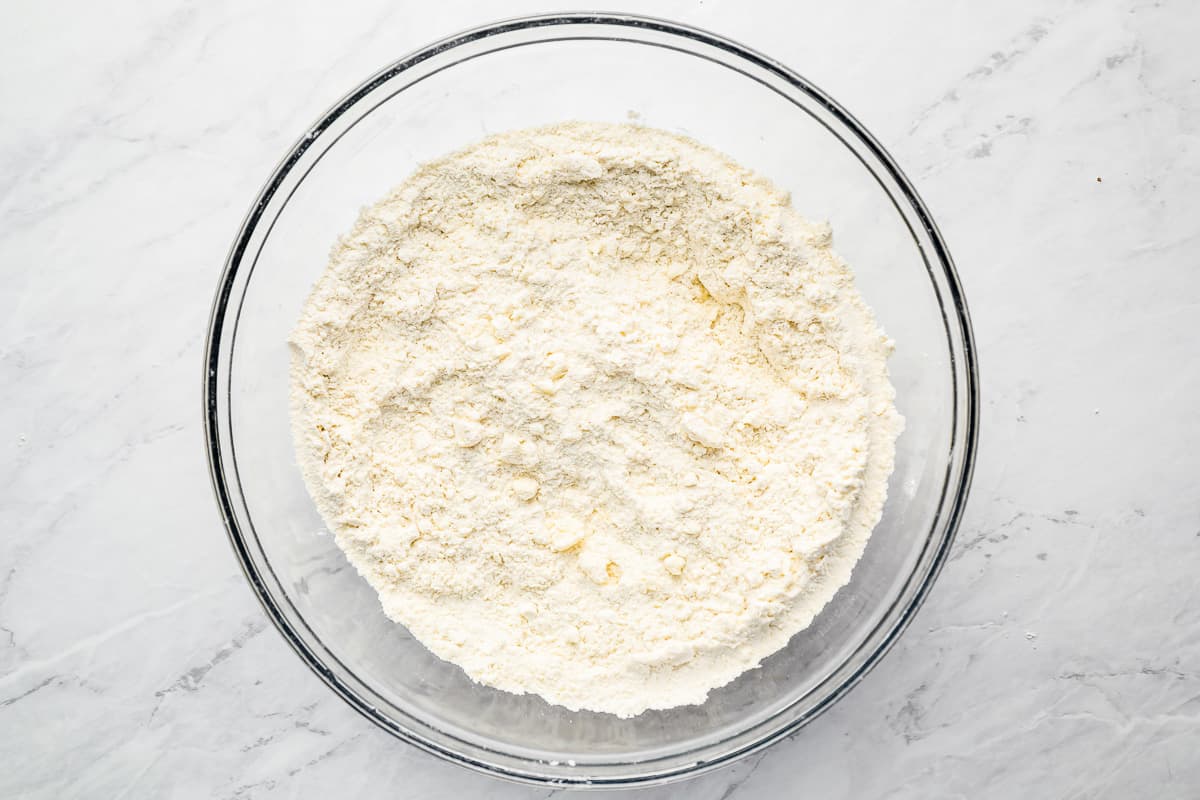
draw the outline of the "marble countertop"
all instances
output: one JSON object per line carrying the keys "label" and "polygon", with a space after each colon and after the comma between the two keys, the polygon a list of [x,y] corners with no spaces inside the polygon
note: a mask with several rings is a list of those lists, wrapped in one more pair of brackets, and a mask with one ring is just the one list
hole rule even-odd
{"label": "marble countertop", "polygon": [[[818,721],[760,755],[687,783],[645,791],[646,798],[1057,798],[1194,797],[1200,785],[1200,490],[1200,262],[1200,49],[1200,5],[1182,0],[814,3],[657,0],[637,9],[719,31],[792,65],[845,104],[891,151],[928,201],[954,252],[975,320],[985,400],[981,449],[972,498],[951,559],[915,624],[865,681]],[[210,301],[227,247],[260,183],[293,140],[332,100],[382,65],[436,37],[498,17],[564,8],[559,2],[396,2],[39,3],[16,0],[0,29],[0,327],[0,446],[0,520],[0,797],[545,797],[556,794],[480,777],[401,744],[356,715],[303,666],[268,623],[240,574],[216,513],[205,466],[200,407],[201,350]]]}

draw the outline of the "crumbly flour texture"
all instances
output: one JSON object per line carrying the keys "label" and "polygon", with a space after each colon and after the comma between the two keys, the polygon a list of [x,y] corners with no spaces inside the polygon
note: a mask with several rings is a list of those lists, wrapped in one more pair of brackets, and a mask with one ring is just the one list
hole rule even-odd
{"label": "crumbly flour texture", "polygon": [[892,348],[856,289],[850,269],[832,250],[830,229],[798,217],[785,193],[716,151],[669,133],[639,126],[575,123],[498,135],[421,168],[362,217],[336,247],[293,332],[293,423],[299,462],[315,501],[347,557],[379,594],[384,611],[438,655],[481,683],[516,693],[536,693],[552,703],[624,716],[698,702],[788,643],[848,580],[882,511],[900,425],[885,362]]}

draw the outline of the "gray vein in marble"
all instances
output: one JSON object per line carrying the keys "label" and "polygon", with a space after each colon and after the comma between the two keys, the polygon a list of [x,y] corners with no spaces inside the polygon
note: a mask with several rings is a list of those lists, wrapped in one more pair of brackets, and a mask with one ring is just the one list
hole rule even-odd
{"label": "gray vein in marble", "polygon": [[727,786],[717,800],[731,800],[754,775],[760,766],[766,753],[757,755],[750,757],[751,765],[744,775],[735,779],[730,781]]}
{"label": "gray vein in marble", "polygon": [[158,714],[164,700],[176,691],[194,692],[201,688],[205,676],[223,662],[235,654],[249,641],[264,631],[268,626],[265,620],[254,620],[246,625],[230,642],[219,649],[203,663],[189,669],[169,686],[154,693],[158,701],[150,713],[151,718]]}
{"label": "gray vein in marble", "polygon": [[909,128],[909,135],[913,134],[937,112],[943,111],[946,106],[957,104],[962,101],[961,94],[973,84],[981,81],[1002,70],[1010,68],[1033,50],[1036,45],[1044,39],[1053,23],[1048,20],[1040,20],[1032,24],[1002,50],[992,52],[980,63],[969,71],[938,99],[919,112]]}
{"label": "gray vein in marble", "polygon": [[112,640],[120,637],[146,622],[170,616],[176,612],[194,603],[200,602],[222,591],[228,591],[229,581],[222,581],[221,585],[189,596],[165,608],[148,610],[76,642],[66,649],[38,659],[26,661],[17,668],[0,676],[0,688],[17,681],[27,674],[39,672],[57,663],[83,653],[91,652]]}

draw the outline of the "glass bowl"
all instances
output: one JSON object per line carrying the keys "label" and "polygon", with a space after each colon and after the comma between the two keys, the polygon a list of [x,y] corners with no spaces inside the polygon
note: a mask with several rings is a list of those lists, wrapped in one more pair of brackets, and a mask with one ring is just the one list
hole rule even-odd
{"label": "glass bowl", "polygon": [[[859,681],[909,623],[945,559],[966,498],[976,440],[977,382],[968,313],[946,246],[912,186],[872,136],[838,104],[790,69],[724,38],[672,23],[639,17],[573,14],[519,19],[472,30],[428,47],[388,67],[346,95],[299,140],[272,174],[242,225],[221,278],[211,318],[204,380],[206,428],[213,483],[235,552],[266,612],[301,658],[342,698],[369,719],[404,740],[468,767],[528,782],[601,786],[660,782],[712,769],[765,747],[815,718]],[[472,683],[460,669],[438,659],[382,613],[376,594],[342,556],[314,507],[294,460],[288,413],[289,332],[338,235],[351,227],[360,208],[383,195],[421,163],[496,132],[574,119],[641,123],[686,134],[758,171],[789,191],[801,215],[832,221],[836,247],[855,269],[860,290],[897,346],[890,368],[905,422],[884,515],[852,577],[810,627],[756,669],[712,693],[705,704],[625,718],[553,707],[536,696],[516,696]]]}

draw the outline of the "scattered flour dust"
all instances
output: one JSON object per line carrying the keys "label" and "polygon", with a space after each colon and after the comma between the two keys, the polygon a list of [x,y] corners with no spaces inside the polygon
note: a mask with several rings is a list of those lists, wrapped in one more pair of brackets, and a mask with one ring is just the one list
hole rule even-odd
{"label": "scattered flour dust", "polygon": [[881,514],[900,427],[885,363],[892,347],[856,290],[849,267],[832,252],[829,228],[804,221],[774,185],[692,140],[640,126],[572,123],[498,135],[423,167],[363,215],[337,246],[293,333],[293,421],[298,459],[315,500],[348,558],[378,592],[385,613],[478,682],[516,693],[536,693],[552,703],[624,716],[697,702],[785,645],[843,587]]}

